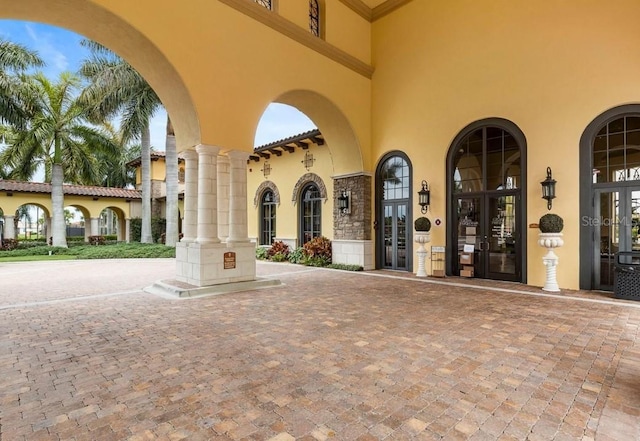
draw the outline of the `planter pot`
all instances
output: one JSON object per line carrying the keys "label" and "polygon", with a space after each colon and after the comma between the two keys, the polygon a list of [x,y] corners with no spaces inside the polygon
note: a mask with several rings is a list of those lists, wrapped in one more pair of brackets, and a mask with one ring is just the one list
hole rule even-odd
{"label": "planter pot", "polygon": [[414,235],[414,242],[419,244],[420,246],[417,251],[418,259],[418,269],[416,275],[418,277],[427,277],[425,266],[426,257],[428,253],[424,245],[430,242],[430,232],[416,231]]}
{"label": "planter pot", "polygon": [[539,233],[538,244],[547,249],[547,253],[543,258],[543,263],[546,268],[546,278],[544,287],[542,289],[545,291],[556,292],[560,291],[556,278],[557,266],[559,260],[557,255],[554,253],[554,249],[564,245],[562,233]]}

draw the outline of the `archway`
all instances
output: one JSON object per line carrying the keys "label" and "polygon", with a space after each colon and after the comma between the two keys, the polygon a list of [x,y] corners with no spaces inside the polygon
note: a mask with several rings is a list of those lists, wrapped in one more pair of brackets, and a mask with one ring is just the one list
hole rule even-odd
{"label": "archway", "polygon": [[155,90],[171,116],[179,146],[194,145],[200,143],[200,130],[197,113],[193,102],[184,83],[174,67],[154,44],[139,31],[132,26],[128,22],[90,1],[80,0],[67,0],[63,2],[53,2],[45,0],[24,0],[19,2],[4,1],[0,2],[0,17],[20,20],[41,22],[61,27],[83,35],[107,47],[125,59],[136,69]]}
{"label": "archway", "polygon": [[[501,118],[488,118],[469,124],[454,138],[447,156],[447,275],[460,275],[463,269],[465,274],[481,278],[526,282],[526,139],[521,130],[512,122]],[[459,259],[463,252],[472,255],[463,262]]]}
{"label": "archway", "polygon": [[640,251],[640,104],[630,104],[609,109],[598,116],[587,126],[580,140],[580,289],[614,290],[614,266],[617,253],[621,252]]}

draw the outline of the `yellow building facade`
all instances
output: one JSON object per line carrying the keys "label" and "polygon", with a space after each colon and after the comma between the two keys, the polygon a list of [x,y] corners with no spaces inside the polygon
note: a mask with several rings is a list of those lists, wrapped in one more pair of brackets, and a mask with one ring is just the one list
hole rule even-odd
{"label": "yellow building facade", "polygon": [[[306,173],[320,175],[326,191],[322,221],[322,234],[335,240],[354,241],[366,266],[416,271],[413,220],[421,214],[417,194],[425,180],[430,192],[431,244],[446,247],[446,273],[456,276],[460,270],[459,251],[473,245],[475,277],[510,280],[542,287],[545,281],[544,249],[538,245],[537,220],[548,211],[540,186],[550,168],[557,183],[551,211],[564,217],[563,246],[555,251],[560,258],[557,276],[561,288],[611,289],[612,259],[616,252],[638,249],[637,222],[640,188],[637,130],[640,113],[640,91],[636,86],[640,57],[635,19],[640,13],[640,2],[629,0],[571,2],[554,0],[544,2],[411,0],[321,0],[318,29],[310,25],[309,2],[298,0],[217,0],[184,2],[109,0],[0,0],[0,17],[39,21],[70,29],[106,45],[129,61],[153,86],[171,115],[179,150],[186,154],[185,204],[186,248],[179,251],[178,278],[202,285],[252,279],[251,262],[240,259],[251,236],[260,237],[256,191],[267,179],[277,183],[284,215],[284,203],[296,205],[294,189],[316,181],[312,179],[295,186]],[[310,147],[317,157],[312,169],[299,171],[301,149],[271,158],[272,176],[264,176],[249,158],[257,124],[265,108],[272,102],[292,105],[307,115],[316,125],[327,145]],[[299,216],[293,207],[283,221],[279,216],[276,237],[299,240]],[[238,252],[237,268],[228,272],[201,263],[219,260],[222,252]],[[216,158],[229,159],[230,191],[228,201],[217,192],[218,178],[227,179]],[[336,199],[344,189],[361,208],[341,217]],[[228,222],[230,235],[218,234],[218,211]],[[240,178],[239,162],[253,170]]]}

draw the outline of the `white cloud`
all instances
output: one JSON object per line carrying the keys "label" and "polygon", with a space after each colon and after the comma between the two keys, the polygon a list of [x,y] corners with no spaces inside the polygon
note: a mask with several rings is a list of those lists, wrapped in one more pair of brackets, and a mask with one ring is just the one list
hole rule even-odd
{"label": "white cloud", "polygon": [[[30,23],[25,23],[25,29],[31,41],[30,47],[34,49],[44,61],[48,69],[53,72],[55,77],[61,72],[69,69],[69,64],[68,57],[56,47],[54,39],[52,34],[47,32],[37,32],[34,26]],[[47,72],[49,77],[51,72]]]}

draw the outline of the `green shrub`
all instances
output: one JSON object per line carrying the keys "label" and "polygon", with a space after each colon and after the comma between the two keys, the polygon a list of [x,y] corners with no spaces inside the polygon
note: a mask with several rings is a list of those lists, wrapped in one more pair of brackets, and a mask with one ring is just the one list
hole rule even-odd
{"label": "green shrub", "polygon": [[287,256],[283,253],[274,253],[270,258],[271,261],[278,262],[282,262],[287,261]]}
{"label": "green shrub", "polygon": [[303,247],[299,247],[289,253],[289,257],[288,258],[289,262],[296,264],[304,263],[303,262],[303,261],[305,257],[304,249]]}
{"label": "green shrub", "polygon": [[262,246],[258,246],[256,249],[256,258],[260,260],[266,260],[268,257],[268,251],[266,247]]}
{"label": "green shrub", "polygon": [[313,257],[309,256],[305,256],[302,263],[307,266],[318,267],[324,267],[328,266],[331,262],[331,260],[326,258],[326,257],[317,256]]}
{"label": "green shrub", "polygon": [[343,270],[350,271],[363,271],[363,267],[358,265],[348,264],[333,263],[327,265],[327,268]]}
{"label": "green shrub", "polygon": [[428,232],[431,228],[431,224],[430,220],[426,217],[418,217],[414,222],[414,226],[416,231]]}
{"label": "green shrub", "polygon": [[540,218],[539,223],[539,228],[542,233],[560,233],[563,229],[563,220],[558,214],[547,213]]}

